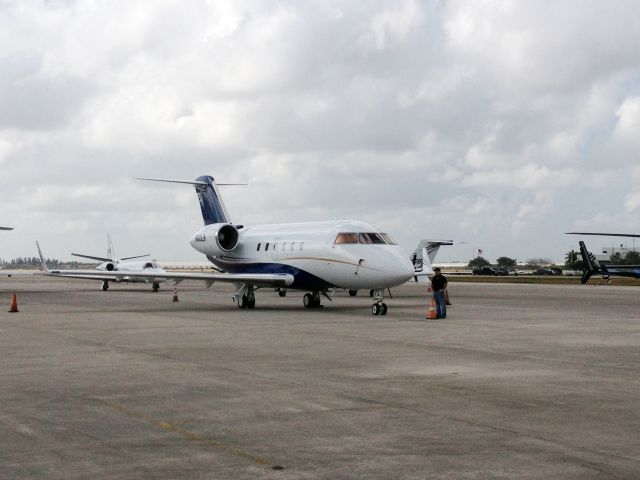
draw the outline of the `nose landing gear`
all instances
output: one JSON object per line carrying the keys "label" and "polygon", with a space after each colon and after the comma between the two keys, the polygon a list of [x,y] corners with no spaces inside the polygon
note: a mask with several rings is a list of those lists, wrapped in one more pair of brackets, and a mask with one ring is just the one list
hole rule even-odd
{"label": "nose landing gear", "polygon": [[376,289],[372,291],[372,296],[375,301],[371,308],[372,315],[381,315],[383,316],[387,314],[388,309],[387,305],[383,301],[383,289]]}

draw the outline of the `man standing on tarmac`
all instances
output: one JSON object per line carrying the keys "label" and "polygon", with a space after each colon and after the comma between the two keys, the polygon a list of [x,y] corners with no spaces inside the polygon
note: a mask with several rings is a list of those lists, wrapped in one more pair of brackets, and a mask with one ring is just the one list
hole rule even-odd
{"label": "man standing on tarmac", "polygon": [[446,277],[442,275],[439,267],[434,268],[434,275],[431,281],[431,286],[433,293],[433,298],[435,302],[436,310],[436,318],[446,318],[446,304],[445,291],[448,283]]}

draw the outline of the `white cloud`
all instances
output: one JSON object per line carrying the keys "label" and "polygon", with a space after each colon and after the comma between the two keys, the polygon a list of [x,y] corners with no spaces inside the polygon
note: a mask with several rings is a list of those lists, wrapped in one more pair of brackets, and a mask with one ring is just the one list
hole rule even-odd
{"label": "white cloud", "polygon": [[[44,2],[27,0],[4,2],[0,14],[0,183],[3,193],[3,222],[20,228],[3,239],[3,256],[24,254],[24,238],[42,227],[51,241],[51,255],[67,254],[69,231],[78,230],[78,240],[103,244],[107,228],[122,239],[122,249],[139,238],[152,239],[154,254],[168,258],[193,255],[184,241],[201,219],[191,190],[144,186],[129,180],[134,175],[192,177],[206,172],[225,180],[251,182],[249,187],[224,191],[232,216],[246,224],[293,220],[358,217],[388,229],[408,247],[427,234],[464,240],[516,257],[557,256],[554,232],[572,221],[588,224],[595,218],[614,229],[616,221],[630,228],[640,205],[635,174],[640,126],[640,41],[638,2],[592,3],[577,2],[415,1],[329,2],[166,0]],[[168,235],[153,235],[165,226],[172,227]]]}

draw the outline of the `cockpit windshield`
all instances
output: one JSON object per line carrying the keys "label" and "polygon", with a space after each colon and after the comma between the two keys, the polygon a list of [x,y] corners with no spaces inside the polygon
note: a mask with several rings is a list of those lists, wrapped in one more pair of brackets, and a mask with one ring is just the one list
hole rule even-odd
{"label": "cockpit windshield", "polygon": [[359,233],[358,238],[359,236],[359,243],[364,244],[383,244],[385,243],[381,236],[379,234],[375,233]]}
{"label": "cockpit windshield", "polygon": [[380,234],[371,232],[355,233],[347,232],[349,233],[339,233],[336,238],[334,244],[383,244],[387,243],[391,245],[396,244],[385,234]]}
{"label": "cockpit windshield", "polygon": [[355,233],[339,233],[336,238],[334,244],[357,244],[358,242],[358,235]]}
{"label": "cockpit windshield", "polygon": [[397,245],[397,244],[392,238],[389,234],[385,233],[380,233],[380,235],[387,244],[392,245]]}

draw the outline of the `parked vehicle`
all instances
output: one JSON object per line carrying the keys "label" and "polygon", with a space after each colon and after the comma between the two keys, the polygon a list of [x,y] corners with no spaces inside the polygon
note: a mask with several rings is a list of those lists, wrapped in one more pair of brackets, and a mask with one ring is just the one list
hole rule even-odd
{"label": "parked vehicle", "polygon": [[556,275],[552,269],[548,268],[538,268],[532,273],[535,275]]}
{"label": "parked vehicle", "polygon": [[472,272],[475,275],[488,275],[492,276],[501,275],[506,275],[506,273],[500,269],[495,268],[490,266],[484,266],[480,268],[474,268]]}

